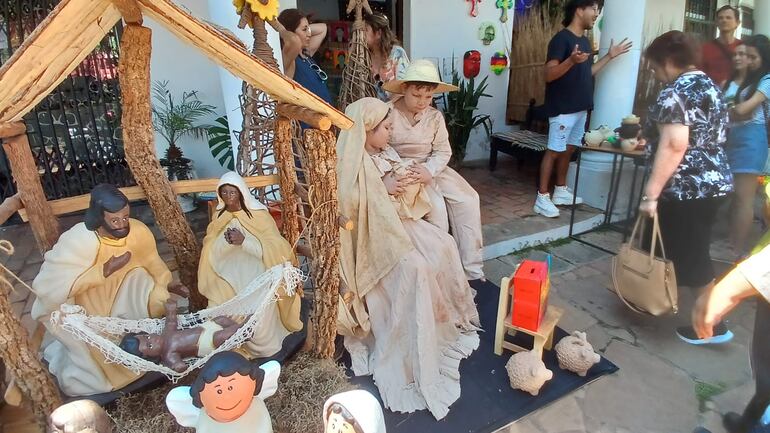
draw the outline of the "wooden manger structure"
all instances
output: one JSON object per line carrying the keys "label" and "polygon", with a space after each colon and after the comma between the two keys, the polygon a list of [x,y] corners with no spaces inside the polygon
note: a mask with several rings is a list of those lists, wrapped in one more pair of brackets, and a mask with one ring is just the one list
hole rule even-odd
{"label": "wooden manger structure", "polygon": [[[0,218],[4,221],[16,210],[31,226],[38,247],[42,253],[52,248],[60,233],[57,216],[88,208],[88,195],[50,201],[46,199],[27,137],[27,128],[21,119],[71,73],[120,19],[126,23],[120,43],[121,54],[119,76],[123,102],[122,123],[126,159],[138,185],[122,189],[130,200],[146,199],[153,210],[157,224],[173,250],[182,282],[191,289],[191,306],[201,308],[205,300],[197,293],[197,271],[200,247],[176,199],[176,194],[215,191],[218,178],[170,182],[164,174],[155,151],[150,99],[150,64],[152,31],[142,25],[144,16],[148,16],[250,85],[266,93],[277,104],[274,140],[277,174],[246,177],[247,185],[255,188],[280,185],[284,237],[294,245],[301,236],[301,225],[306,225],[305,236],[309,241],[312,271],[316,289],[309,340],[313,342],[312,351],[317,357],[328,358],[333,356],[339,288],[339,226],[341,219],[336,200],[336,154],[335,137],[330,128],[348,129],[353,125],[350,119],[246,49],[229,35],[195,18],[169,0],[62,0],[0,70],[0,134],[19,193],[0,206]],[[0,290],[0,323],[4,324],[0,338],[0,355],[32,408],[39,424],[44,425],[46,415],[61,403],[59,393],[7,303],[7,283]],[[299,183],[295,165],[295,148],[302,149],[304,173]],[[298,120],[310,125],[299,144],[293,124]],[[307,208],[312,214],[312,221],[299,219]]]}

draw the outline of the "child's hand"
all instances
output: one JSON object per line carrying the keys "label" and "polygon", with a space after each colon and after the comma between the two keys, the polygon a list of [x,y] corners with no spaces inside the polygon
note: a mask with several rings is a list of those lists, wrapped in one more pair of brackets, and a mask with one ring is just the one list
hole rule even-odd
{"label": "child's hand", "polygon": [[432,175],[423,164],[414,164],[409,167],[409,171],[411,172],[411,178],[415,179],[418,183],[429,184],[432,182]]}
{"label": "child's hand", "polygon": [[387,192],[391,195],[396,196],[400,195],[404,193],[406,188],[409,184],[409,177],[398,177],[392,172],[390,172],[381,178],[385,185]]}

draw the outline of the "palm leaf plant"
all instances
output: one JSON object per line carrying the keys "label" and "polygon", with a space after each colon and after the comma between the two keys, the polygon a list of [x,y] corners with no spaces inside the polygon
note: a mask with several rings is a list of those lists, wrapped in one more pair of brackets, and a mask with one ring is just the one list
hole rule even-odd
{"label": "palm leaf plant", "polygon": [[452,84],[458,87],[458,91],[449,93],[446,95],[444,112],[452,151],[452,157],[450,164],[457,167],[464,160],[471,132],[479,126],[483,126],[488,137],[491,133],[492,125],[490,116],[485,114],[474,114],[478,108],[479,101],[483,97],[492,97],[485,93],[487,86],[487,77],[483,78],[477,85],[474,77],[467,80],[462,78],[457,70],[453,68],[452,75]]}
{"label": "palm leaf plant", "polygon": [[209,140],[208,139],[209,148],[212,154],[219,162],[221,166],[229,170],[234,170],[234,161],[232,147],[232,140],[229,127],[228,119],[223,115],[214,120],[215,124],[209,125],[207,129]]}
{"label": "palm leaf plant", "polygon": [[196,91],[182,93],[182,98],[176,101],[168,85],[168,81],[158,81],[153,86],[153,105],[152,110],[154,130],[167,142],[168,146],[164,157],[159,160],[161,165],[167,168],[169,180],[182,180],[189,179],[192,171],[192,164],[190,159],[184,157],[182,150],[178,145],[180,139],[187,136],[201,139],[207,135],[207,127],[198,124],[201,118],[213,114],[215,107],[204,103],[198,99]]}

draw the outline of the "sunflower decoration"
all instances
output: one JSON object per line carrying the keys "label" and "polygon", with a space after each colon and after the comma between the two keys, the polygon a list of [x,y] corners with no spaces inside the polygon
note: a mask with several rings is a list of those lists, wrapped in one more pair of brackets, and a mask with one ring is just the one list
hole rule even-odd
{"label": "sunflower decoration", "polygon": [[238,14],[241,15],[245,6],[249,5],[251,11],[264,21],[271,21],[277,18],[279,7],[279,0],[232,0]]}

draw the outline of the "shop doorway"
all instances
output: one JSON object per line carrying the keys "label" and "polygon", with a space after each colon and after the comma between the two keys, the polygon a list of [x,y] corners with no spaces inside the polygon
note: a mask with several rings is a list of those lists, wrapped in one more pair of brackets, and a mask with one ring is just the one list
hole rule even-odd
{"label": "shop doorway", "polygon": [[[347,56],[352,25],[354,17],[346,15],[347,0],[297,0],[297,8],[303,13],[310,16],[312,22],[325,22],[329,28],[327,38],[314,57],[314,59],[328,75],[327,84],[336,104],[337,97],[340,91],[342,80],[342,74]],[[404,0],[369,0],[370,5],[374,12],[383,14],[389,18],[392,28],[396,33],[399,39],[403,43],[404,12]]]}

